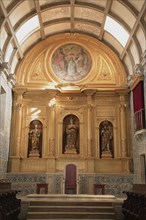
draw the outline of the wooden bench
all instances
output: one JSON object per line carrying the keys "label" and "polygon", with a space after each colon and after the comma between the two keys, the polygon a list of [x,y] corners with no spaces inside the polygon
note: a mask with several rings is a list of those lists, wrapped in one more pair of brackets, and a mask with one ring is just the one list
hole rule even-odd
{"label": "wooden bench", "polygon": [[0,179],[0,184],[0,219],[7,220],[17,220],[17,218],[20,212],[21,204],[21,200],[16,198],[16,196],[19,191],[11,189],[11,183],[9,181]]}
{"label": "wooden bench", "polygon": [[124,192],[127,196],[127,198],[128,199],[124,200],[122,207],[122,212],[124,216],[124,220],[146,220],[146,193],[145,188],[146,190],[146,185],[144,184],[134,184],[133,187],[133,192],[124,191],[123,194]]}

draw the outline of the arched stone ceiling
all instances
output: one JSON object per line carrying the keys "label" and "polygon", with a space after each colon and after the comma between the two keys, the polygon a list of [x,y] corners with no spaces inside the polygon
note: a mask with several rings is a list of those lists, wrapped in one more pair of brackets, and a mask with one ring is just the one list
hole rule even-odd
{"label": "arched stone ceiling", "polygon": [[[144,0],[71,0],[1,0],[1,54],[1,59],[4,63],[8,63],[11,67],[10,72],[14,75],[19,62],[23,59],[27,51],[39,42],[51,36],[63,33],[71,33],[69,34],[79,33],[91,36],[101,41],[115,51],[121,60],[125,67],[127,75],[133,75],[136,68],[143,60],[146,55],[146,1]],[[122,26],[129,35],[128,39],[125,45],[122,45],[117,39],[114,34],[110,34],[105,27],[105,22],[111,18]],[[27,22],[35,21],[38,21],[38,25],[34,26],[34,23],[31,23],[31,30],[22,42],[18,39],[19,30],[25,26]],[[111,26],[110,29],[115,28]],[[26,31],[25,29],[24,34],[25,36]]]}

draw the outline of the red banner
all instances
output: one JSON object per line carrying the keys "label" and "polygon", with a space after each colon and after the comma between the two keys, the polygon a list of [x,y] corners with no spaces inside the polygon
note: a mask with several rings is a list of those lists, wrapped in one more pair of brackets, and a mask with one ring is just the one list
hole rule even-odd
{"label": "red banner", "polygon": [[144,94],[143,81],[140,81],[137,85],[133,90],[133,99],[134,109],[134,113],[139,111],[143,109],[144,109]]}

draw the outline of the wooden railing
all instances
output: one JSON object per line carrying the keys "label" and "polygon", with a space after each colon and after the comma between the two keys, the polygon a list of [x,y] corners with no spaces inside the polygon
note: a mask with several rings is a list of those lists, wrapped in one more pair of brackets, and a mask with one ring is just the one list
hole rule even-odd
{"label": "wooden railing", "polygon": [[135,130],[137,131],[145,128],[146,124],[145,126],[145,111],[146,110],[142,109],[136,112],[135,113],[135,117],[134,115],[135,119]]}

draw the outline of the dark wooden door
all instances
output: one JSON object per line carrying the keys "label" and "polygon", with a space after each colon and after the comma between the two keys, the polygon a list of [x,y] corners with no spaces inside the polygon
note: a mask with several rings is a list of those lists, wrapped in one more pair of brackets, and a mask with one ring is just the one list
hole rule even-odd
{"label": "dark wooden door", "polygon": [[68,164],[66,167],[65,180],[65,193],[68,194],[76,194],[77,192],[77,188],[76,190],[77,186],[76,171],[76,165],[72,164]]}

